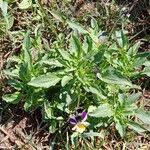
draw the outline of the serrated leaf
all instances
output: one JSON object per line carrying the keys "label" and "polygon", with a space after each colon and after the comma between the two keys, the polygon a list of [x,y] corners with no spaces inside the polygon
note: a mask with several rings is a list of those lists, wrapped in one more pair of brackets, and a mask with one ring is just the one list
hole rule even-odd
{"label": "serrated leaf", "polygon": [[135,122],[131,121],[130,120],[127,124],[129,127],[130,128],[138,132],[139,133],[147,131],[146,130],[146,129],[142,127],[142,126]]}
{"label": "serrated leaf", "polygon": [[70,75],[66,75],[62,78],[61,83],[62,87],[63,87],[72,79],[74,78]]}
{"label": "serrated leaf", "polygon": [[135,113],[136,116],[146,124],[150,124],[150,112],[149,111],[139,110]]}
{"label": "serrated leaf", "polygon": [[19,98],[20,93],[18,92],[14,92],[16,93],[8,94],[4,95],[2,98],[3,100],[9,103],[17,104],[15,103],[19,102],[20,99]]}
{"label": "serrated leaf", "polygon": [[28,84],[29,85],[36,87],[44,88],[48,88],[52,86],[54,86],[62,79],[60,78],[56,75],[51,73],[51,74],[42,75],[30,81]]}
{"label": "serrated leaf", "polygon": [[32,0],[22,0],[20,4],[19,3],[19,8],[22,9],[27,9],[32,6]]}
{"label": "serrated leaf", "polygon": [[83,28],[85,27],[83,27],[79,24],[71,21],[67,21],[68,24],[70,28],[77,30],[78,32],[84,34],[88,34],[88,31]]}
{"label": "serrated leaf", "polygon": [[93,113],[89,114],[90,116],[98,118],[98,117],[102,117],[102,118],[106,117],[110,117],[114,114],[113,113],[109,105],[107,104],[101,104]]}

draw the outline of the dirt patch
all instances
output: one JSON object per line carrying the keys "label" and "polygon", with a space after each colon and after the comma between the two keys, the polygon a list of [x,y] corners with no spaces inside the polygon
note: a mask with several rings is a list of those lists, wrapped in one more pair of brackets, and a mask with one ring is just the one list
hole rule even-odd
{"label": "dirt patch", "polygon": [[[37,113],[30,114],[21,110],[18,110],[17,107],[13,109],[15,110],[11,110],[12,116],[10,116],[8,120],[2,123],[0,127],[0,149],[16,149],[29,150],[42,149],[47,150],[48,148],[49,142],[49,138],[50,136],[48,132],[48,128],[46,124],[43,122],[41,120],[40,112],[35,112]],[[36,117],[38,116],[34,114],[38,114],[38,115],[39,118]]]}

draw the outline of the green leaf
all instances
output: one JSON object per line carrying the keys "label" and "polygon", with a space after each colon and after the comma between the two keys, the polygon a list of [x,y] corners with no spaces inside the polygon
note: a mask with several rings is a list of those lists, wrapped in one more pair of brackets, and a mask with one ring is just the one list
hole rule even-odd
{"label": "green leaf", "polygon": [[77,30],[78,32],[84,34],[88,34],[89,32],[88,31],[83,28],[85,27],[83,27],[79,24],[71,21],[67,21],[68,24],[70,28]]}
{"label": "green leaf", "polygon": [[110,106],[108,105],[110,104],[101,104],[94,112],[89,114],[90,116],[98,118],[98,117],[102,117],[102,118],[106,117],[110,117],[114,114],[113,113]]}
{"label": "green leaf", "polygon": [[116,84],[128,86],[133,86],[131,82],[124,78],[120,75],[115,74],[113,71],[108,71],[102,76],[99,74],[97,74],[97,77],[101,80],[109,84]]}
{"label": "green leaf", "polygon": [[83,50],[86,54],[91,51],[92,51],[93,47],[93,42],[90,36],[86,35],[84,39],[83,46]]}
{"label": "green leaf", "polygon": [[139,133],[147,131],[146,130],[146,129],[142,127],[142,126],[135,122],[131,121],[130,120],[127,124],[129,127],[130,128],[138,132]]}
{"label": "green leaf", "polygon": [[7,17],[8,3],[6,1],[0,0],[0,6],[2,13],[4,17]]}
{"label": "green leaf", "polygon": [[141,42],[139,41],[136,43],[131,47],[129,49],[127,53],[128,55],[132,57],[136,55],[141,44]]}
{"label": "green leaf", "polygon": [[22,0],[20,4],[19,3],[19,8],[22,9],[27,9],[32,6],[32,0]]}
{"label": "green leaf", "polygon": [[62,78],[61,83],[62,87],[63,87],[72,79],[74,78],[70,75],[66,75]]}
{"label": "green leaf", "polygon": [[21,99],[18,97],[20,97],[20,93],[18,92],[14,92],[16,93],[8,94],[4,95],[2,98],[3,100],[9,103],[13,103],[14,104],[18,103]]}
{"label": "green leaf", "polygon": [[142,72],[143,75],[146,75],[150,77],[150,67],[148,66],[147,68],[146,66]]}
{"label": "green leaf", "polygon": [[59,96],[60,99],[64,102],[65,102],[65,105],[68,106],[73,103],[76,102],[77,102],[78,96],[78,92],[79,94],[78,90],[74,89],[76,88],[71,86],[73,85],[68,84],[64,87],[63,87]]}
{"label": "green leaf", "polygon": [[10,79],[9,81],[8,79],[8,84],[15,88],[15,89],[20,90],[21,90],[22,86],[22,83],[19,81],[14,79]]}
{"label": "green leaf", "polygon": [[139,67],[143,65],[144,65],[144,64],[147,60],[147,58],[145,57],[139,57],[134,60],[134,64],[133,64],[135,67]]}
{"label": "green leaf", "polygon": [[88,92],[90,92],[97,95],[98,96],[102,99],[106,99],[106,97],[102,94],[100,90],[94,87],[90,87],[86,88],[83,88]]}
{"label": "green leaf", "polygon": [[[30,35],[30,31],[26,31],[28,32],[26,33],[23,41],[23,46],[22,44],[23,48],[23,49],[28,50],[29,50],[31,46]],[[24,57],[26,58],[26,54]]]}
{"label": "green leaf", "polygon": [[58,49],[58,51],[63,58],[64,59],[70,61],[71,61],[71,57],[69,53],[66,51],[62,49]]}
{"label": "green leaf", "polygon": [[57,130],[57,123],[54,119],[53,121],[51,121],[49,128],[49,132],[51,133],[55,133]]}
{"label": "green leaf", "polygon": [[30,111],[28,110],[34,108],[34,110],[37,106],[38,107],[42,105],[43,107],[43,99],[40,97],[41,95],[42,94],[37,92],[39,92],[38,89],[36,93],[36,90],[33,91],[32,89],[32,92],[30,88],[29,93],[27,93],[27,95],[25,99],[24,108],[25,111]]}
{"label": "green leaf", "polygon": [[123,137],[125,133],[124,129],[124,125],[122,124],[121,123],[119,120],[117,120],[115,126],[119,133],[121,137]]}
{"label": "green leaf", "polygon": [[7,24],[9,30],[13,25],[14,23],[14,16],[10,15],[8,15],[8,19]]}
{"label": "green leaf", "polygon": [[83,133],[82,136],[86,138],[89,137],[97,137],[104,138],[104,135],[102,133],[90,131],[91,132],[85,133]]}
{"label": "green leaf", "polygon": [[76,53],[77,53],[77,57],[80,58],[81,57],[83,53],[82,46],[80,42],[79,38],[74,35],[72,35],[72,42],[73,40],[72,44],[72,48],[75,49]]}
{"label": "green leaf", "polygon": [[94,30],[96,28],[97,30],[98,26],[96,19],[92,18],[91,21],[91,26]]}
{"label": "green leaf", "polygon": [[49,59],[51,60],[46,60],[40,61],[43,63],[51,66],[58,67],[63,67],[63,64],[58,61],[59,60],[53,59]]}
{"label": "green leaf", "polygon": [[147,67],[150,67],[150,61],[148,59],[143,65]]}
{"label": "green leaf", "polygon": [[28,31],[25,35],[23,42],[23,46],[22,44],[23,48],[23,61],[28,64],[28,68],[31,72],[32,68],[32,58],[30,50],[31,46],[30,36],[30,32]]}
{"label": "green leaf", "polygon": [[128,45],[128,40],[123,31],[122,30],[120,31],[116,31],[115,35],[116,34],[117,41],[120,47],[123,48]]}
{"label": "green leaf", "polygon": [[44,115],[45,113],[45,118],[48,119],[55,119],[53,112],[54,109],[52,105],[50,105],[50,104],[47,100],[44,104],[44,113],[45,111]]}
{"label": "green leaf", "polygon": [[139,93],[131,94],[129,95],[127,99],[128,99],[128,103],[132,104],[133,103],[139,99],[142,95],[142,93],[141,92],[137,92]]}
{"label": "green leaf", "polygon": [[36,78],[30,81],[28,84],[29,85],[36,87],[44,88],[48,88],[52,86],[54,86],[62,79],[60,78],[56,75],[51,73],[52,74],[48,74],[39,76]]}
{"label": "green leaf", "polygon": [[136,57],[145,57],[143,58],[148,57],[150,56],[150,52],[140,52],[142,53],[137,53]]}
{"label": "green leaf", "polygon": [[65,19],[63,15],[59,12],[54,11],[50,11],[50,12],[53,16],[55,18],[61,22],[63,22],[64,24],[65,20]]}
{"label": "green leaf", "polygon": [[145,111],[140,109],[141,110],[138,110],[135,114],[136,116],[146,124],[150,124],[150,112],[149,111]]}
{"label": "green leaf", "polygon": [[98,51],[99,52],[95,53],[94,58],[94,62],[98,64],[100,64],[102,62],[105,51],[107,47],[103,46],[105,45],[100,45],[98,49]]}
{"label": "green leaf", "polygon": [[24,106],[23,106],[25,111],[30,111],[28,110],[32,107],[33,103],[33,100],[29,97],[28,97],[24,104]]}
{"label": "green leaf", "polygon": [[31,79],[31,73],[28,66],[28,63],[25,63],[20,65],[19,76],[22,81],[29,82]]}
{"label": "green leaf", "polygon": [[19,78],[19,73],[18,69],[14,69],[13,71],[8,70],[4,70],[5,75],[7,75],[14,78]]}
{"label": "green leaf", "polygon": [[73,133],[70,138],[71,140],[71,144],[72,144],[74,149],[76,149],[78,144],[78,139],[79,133],[77,132],[73,132]]}
{"label": "green leaf", "polygon": [[121,31],[121,33],[122,43],[123,47],[127,45],[128,43],[128,39],[125,35],[123,31]]}

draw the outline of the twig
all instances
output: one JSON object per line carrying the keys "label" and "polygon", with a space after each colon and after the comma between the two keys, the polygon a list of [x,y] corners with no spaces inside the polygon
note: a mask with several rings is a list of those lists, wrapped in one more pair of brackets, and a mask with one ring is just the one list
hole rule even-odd
{"label": "twig", "polygon": [[146,30],[150,28],[150,26],[146,27],[148,28],[145,28],[130,38],[129,40],[131,40],[138,36],[139,34]]}

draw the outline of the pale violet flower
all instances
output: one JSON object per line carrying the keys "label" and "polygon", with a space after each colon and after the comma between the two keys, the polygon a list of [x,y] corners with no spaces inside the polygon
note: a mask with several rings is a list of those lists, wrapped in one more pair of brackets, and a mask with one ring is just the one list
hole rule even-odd
{"label": "pale violet flower", "polygon": [[74,115],[70,117],[69,122],[72,126],[73,125],[72,131],[73,130],[77,132],[82,133],[86,130],[86,128],[89,124],[90,123],[86,122],[87,117],[87,113],[84,111],[81,113],[76,114],[78,115]]}

